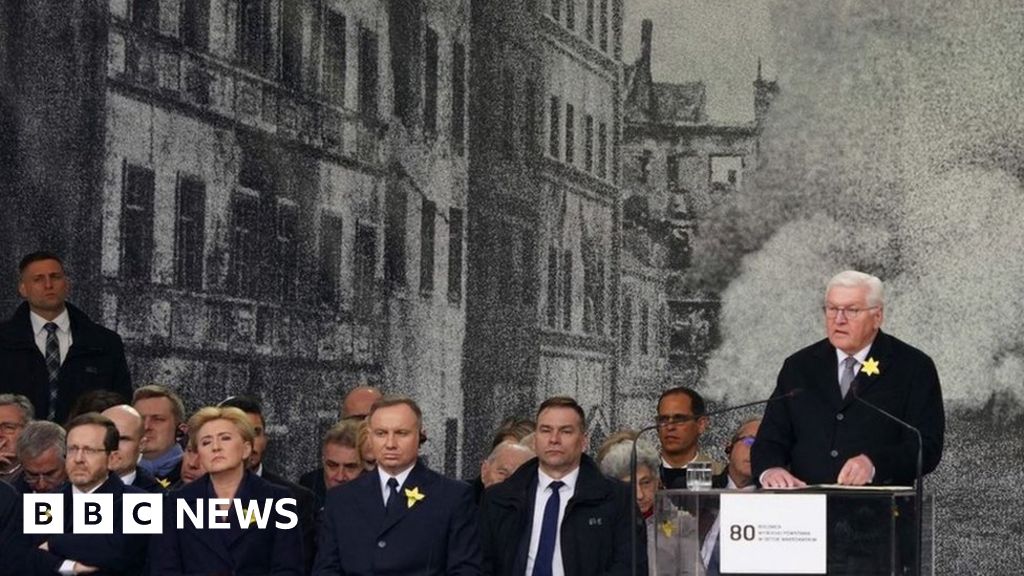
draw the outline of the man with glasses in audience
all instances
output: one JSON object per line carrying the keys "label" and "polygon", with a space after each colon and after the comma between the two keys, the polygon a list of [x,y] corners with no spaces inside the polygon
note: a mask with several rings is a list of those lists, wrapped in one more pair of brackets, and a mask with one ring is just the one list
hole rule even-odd
{"label": "man with glasses in audience", "polygon": [[693,389],[684,386],[680,386],[663,391],[658,401],[656,419],[661,450],[661,467],[660,474],[662,486],[669,489],[686,489],[686,469],[692,462],[710,462],[714,474],[721,472],[722,466],[700,451],[699,444],[700,438],[707,429],[710,420],[706,417],[706,405],[702,396]]}
{"label": "man with glasses in audience", "polygon": [[943,447],[945,418],[939,379],[934,362],[925,353],[880,330],[884,316],[883,285],[877,277],[851,270],[839,273],[831,279],[826,288],[823,310],[827,337],[787,357],[780,372],[773,397],[780,397],[798,390],[802,392],[768,404],[752,453],[753,474],[764,488],[797,488],[807,484],[880,485],[911,485],[915,482],[918,442],[914,434],[856,399],[861,397],[919,429],[923,442],[923,474],[931,473],[939,463]]}
{"label": "man with glasses in audience", "polygon": [[52,493],[60,491],[67,478],[65,470],[65,430],[53,422],[38,420],[26,425],[19,438],[16,452],[17,458],[23,468],[15,477],[12,483],[20,493]]}
{"label": "man with glasses in audience", "polygon": [[32,419],[34,408],[28,398],[22,395],[8,394],[0,394],[0,481],[11,482],[21,468],[16,452],[17,442],[24,428]]}

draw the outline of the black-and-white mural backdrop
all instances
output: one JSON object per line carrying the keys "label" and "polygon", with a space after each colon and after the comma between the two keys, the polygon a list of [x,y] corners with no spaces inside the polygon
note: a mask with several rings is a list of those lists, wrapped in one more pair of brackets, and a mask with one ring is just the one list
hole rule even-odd
{"label": "black-and-white mural backdrop", "polygon": [[[190,410],[240,392],[264,399],[271,444],[266,462],[293,478],[316,465],[319,435],[335,420],[340,396],[359,383],[412,395],[424,405],[430,465],[454,476],[473,477],[495,426],[507,415],[530,416],[539,399],[558,392],[574,395],[591,411],[593,444],[616,429],[647,424],[660,389],[679,383],[694,385],[717,407],[766,397],[785,356],[824,335],[820,308],[824,283],[835,271],[852,267],[875,273],[887,283],[885,329],[932,354],[943,382],[948,419],[945,457],[926,485],[936,495],[936,574],[1014,574],[1024,563],[1024,471],[1024,303],[1024,14],[1017,1],[537,0],[506,2],[459,0],[11,0],[0,5],[0,255],[4,311],[17,305],[15,263],[24,252],[47,248],[64,254],[73,281],[72,300],[125,338],[135,384],[162,383],[181,391]],[[721,446],[745,412],[713,422],[704,445],[721,458]]]}

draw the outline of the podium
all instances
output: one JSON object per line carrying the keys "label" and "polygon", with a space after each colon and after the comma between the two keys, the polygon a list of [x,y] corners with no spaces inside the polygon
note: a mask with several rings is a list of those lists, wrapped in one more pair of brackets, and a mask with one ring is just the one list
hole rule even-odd
{"label": "podium", "polygon": [[[654,514],[648,521],[650,573],[659,576],[704,576],[742,574],[826,574],[834,576],[916,576],[917,517],[916,494],[912,488],[862,488],[817,487],[809,489],[779,491],[691,490],[662,490],[656,494]],[[931,495],[926,495],[920,511],[923,516],[922,575],[934,574],[933,504]]]}

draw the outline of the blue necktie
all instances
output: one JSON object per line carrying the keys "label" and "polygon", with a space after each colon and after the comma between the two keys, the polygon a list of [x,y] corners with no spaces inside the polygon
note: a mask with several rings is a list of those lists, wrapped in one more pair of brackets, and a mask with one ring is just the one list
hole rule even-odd
{"label": "blue necktie", "polygon": [[54,420],[57,402],[58,386],[58,377],[61,364],[59,343],[56,332],[58,329],[57,323],[49,322],[44,325],[47,335],[45,345],[45,361],[48,373],[49,393],[49,401],[48,420]]}
{"label": "blue necktie", "polygon": [[396,478],[392,477],[387,480],[387,485],[389,489],[389,496],[385,506],[386,512],[386,516],[391,516],[398,513],[400,500],[398,490],[398,482]]}
{"label": "blue necktie", "polygon": [[553,559],[558,531],[558,519],[560,508],[560,497],[559,490],[565,483],[561,481],[553,481],[548,486],[551,490],[551,494],[548,499],[544,509],[541,532],[535,561],[533,567],[532,576],[553,576]]}

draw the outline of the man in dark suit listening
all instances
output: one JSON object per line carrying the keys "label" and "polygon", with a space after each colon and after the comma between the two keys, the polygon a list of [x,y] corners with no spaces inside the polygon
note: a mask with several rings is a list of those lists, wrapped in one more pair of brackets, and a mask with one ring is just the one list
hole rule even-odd
{"label": "man in dark suit listening", "polygon": [[[627,484],[603,475],[592,459],[584,453],[588,443],[584,411],[573,398],[553,397],[542,403],[538,412],[535,439],[537,457],[520,466],[512,476],[485,492],[481,506],[480,523],[484,574],[496,576],[626,576],[632,574],[632,562],[635,557],[637,574],[647,574],[646,531],[642,514],[636,513],[637,525],[632,523],[631,509],[637,507]],[[631,553],[631,529],[636,533],[636,553]]]}
{"label": "man in dark suit listening", "polygon": [[[118,446],[118,431],[112,421],[97,413],[93,412],[78,416],[67,424],[67,457],[66,464],[69,483],[63,488],[65,515],[64,534],[39,536],[32,551],[33,572],[38,575],[92,573],[103,575],[137,575],[143,572],[146,558],[147,538],[143,535],[127,535],[122,532],[122,503],[124,494],[144,492],[139,489],[124,485],[115,473],[109,470],[110,455]],[[113,534],[75,533],[72,528],[72,503],[74,494],[113,494]]]}
{"label": "man in dark suit listening", "polygon": [[47,252],[36,252],[24,256],[19,265],[19,293],[25,301],[16,310],[11,318],[0,326],[0,392],[26,395],[35,407],[35,417],[62,423],[68,418],[70,408],[81,395],[95,389],[108,389],[126,398],[131,397],[131,381],[121,338],[114,332],[95,323],[82,311],[66,302],[71,285],[59,255]]}
{"label": "man in dark suit listening", "polygon": [[784,360],[773,396],[782,396],[800,388],[802,393],[768,404],[752,452],[753,475],[765,488],[791,488],[810,484],[833,483],[848,485],[908,485],[914,483],[918,444],[916,435],[856,400],[858,396],[919,428],[923,441],[923,473],[930,473],[938,464],[942,455],[945,421],[940,383],[933,361],[923,352],[881,331],[884,310],[882,282],[876,277],[856,271],[845,271],[833,277],[826,288],[824,311],[827,338],[801,350]]}
{"label": "man in dark suit listening", "polygon": [[472,490],[468,484],[446,478],[429,469],[418,459],[422,425],[421,411],[413,400],[403,397],[384,397],[374,403],[367,418],[378,468],[328,492],[318,553],[313,574],[320,576],[407,576],[413,574],[427,576],[475,576],[480,574],[480,559],[476,512]]}

